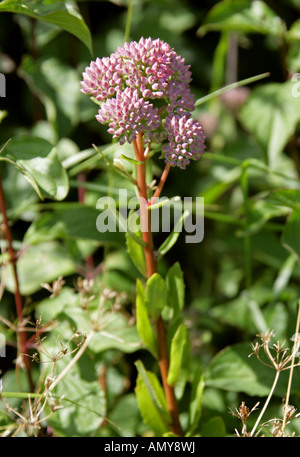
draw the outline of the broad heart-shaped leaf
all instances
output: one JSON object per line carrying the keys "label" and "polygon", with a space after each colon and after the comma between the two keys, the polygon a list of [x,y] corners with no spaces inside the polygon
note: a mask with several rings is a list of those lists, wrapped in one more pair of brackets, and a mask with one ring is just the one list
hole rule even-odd
{"label": "broad heart-shaped leaf", "polygon": [[[271,367],[265,365],[258,360],[255,355],[249,356],[252,351],[249,343],[240,343],[226,348],[218,353],[212,360],[204,372],[204,381],[206,386],[212,386],[217,388],[235,392],[243,392],[251,396],[265,396],[269,394],[275,375],[275,370]],[[281,372],[274,394],[282,397],[286,395],[286,391],[289,370]],[[299,370],[295,369],[293,376],[292,391],[297,393],[300,380],[300,375]],[[261,349],[261,357],[264,363],[268,362]]]}
{"label": "broad heart-shaped leaf", "polygon": [[283,230],[282,237],[282,242],[283,246],[291,252],[297,255],[300,260],[300,210],[294,210],[290,216]]}
{"label": "broad heart-shaped leaf", "polygon": [[0,4],[0,12],[6,12],[23,14],[48,23],[58,27],[74,35],[85,44],[92,54],[92,42],[90,32],[79,12],[70,3],[60,1],[50,2],[46,0],[30,0],[25,2],[21,0],[3,0]]}
{"label": "broad heart-shaped leaf", "polygon": [[63,200],[68,193],[69,189],[68,175],[56,157],[54,148],[48,141],[37,137],[22,136],[11,139],[3,148],[0,159],[8,162],[15,166],[27,179],[31,184],[41,199],[48,198],[58,200]]}
{"label": "broad heart-shaped leaf", "polygon": [[145,297],[147,309],[151,317],[155,319],[159,318],[163,309],[167,303],[167,290],[165,281],[158,273],[154,273],[148,280],[146,286],[145,293]]}
{"label": "broad heart-shaped leaf", "polygon": [[157,345],[154,333],[147,310],[145,301],[144,290],[143,286],[140,280],[138,278],[136,289],[136,310],[137,330],[146,347],[150,350],[156,358],[158,353],[157,349]]}
{"label": "broad heart-shaped leaf", "polygon": [[268,164],[272,169],[276,166],[279,156],[282,152],[286,144],[295,131],[296,126],[300,119],[300,98],[293,96],[293,83],[289,81],[284,83],[270,83],[254,89],[245,105],[241,108],[240,117],[245,127],[252,133],[256,140],[262,148]]}
{"label": "broad heart-shaped leaf", "polygon": [[140,411],[144,421],[150,428],[154,432],[156,436],[162,436],[169,431],[168,423],[169,419],[169,416],[167,408],[166,401],[163,390],[155,374],[149,371],[145,370],[144,366],[140,360],[136,364],[138,371],[138,375],[135,390]]}
{"label": "broad heart-shaped leaf", "polygon": [[277,16],[274,11],[265,4],[265,2],[258,0],[234,0],[236,1],[219,2],[212,8],[204,20],[203,24],[198,30],[198,34],[202,35],[210,31],[233,31],[247,33],[258,33],[272,35],[280,35],[285,29],[283,23]]}

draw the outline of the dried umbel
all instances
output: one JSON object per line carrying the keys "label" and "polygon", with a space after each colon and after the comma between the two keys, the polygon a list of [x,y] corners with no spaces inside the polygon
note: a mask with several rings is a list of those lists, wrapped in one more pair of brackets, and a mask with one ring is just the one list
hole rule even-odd
{"label": "dried umbel", "polygon": [[109,124],[108,132],[122,144],[126,141],[131,143],[141,131],[146,142],[153,141],[163,144],[163,156],[166,163],[184,169],[191,159],[195,160],[199,159],[205,148],[204,143],[204,134],[201,126],[198,121],[192,119],[191,114],[195,106],[194,97],[190,90],[191,75],[190,68],[180,56],[166,43],[158,39],[142,38],[137,42],[126,43],[110,56],[91,62],[84,72],[81,91],[85,94],[90,95],[94,101],[100,105],[96,118],[100,124]]}

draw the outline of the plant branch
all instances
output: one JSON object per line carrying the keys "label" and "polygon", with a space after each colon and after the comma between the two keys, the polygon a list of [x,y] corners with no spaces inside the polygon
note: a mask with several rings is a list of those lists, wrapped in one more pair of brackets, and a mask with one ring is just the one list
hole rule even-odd
{"label": "plant branch", "polygon": [[[3,189],[2,184],[2,178],[0,174],[0,209],[2,214],[3,222],[3,227],[5,236],[7,243],[7,248],[10,261],[12,267],[15,285],[15,293],[14,291],[16,310],[18,323],[21,324],[23,320],[23,302],[20,290],[16,262],[16,256],[13,248],[12,241],[12,237],[7,216],[6,207]],[[26,331],[21,331],[17,333],[18,345],[18,354],[22,353],[27,355],[27,350]],[[24,356],[24,361],[28,378],[30,389],[34,391],[34,386],[31,374],[30,362],[28,358]]]}
{"label": "plant branch", "polygon": [[165,183],[169,173],[170,169],[170,165],[168,162],[165,167],[161,176],[160,181],[150,201],[150,206],[155,203],[156,200],[160,195]]}
{"label": "plant branch", "polygon": [[83,344],[72,359],[71,360],[69,364],[63,369],[59,375],[53,382],[49,387],[49,391],[52,391],[63,378],[70,370],[73,367],[83,354],[87,348],[89,344],[95,333],[93,330],[92,330],[85,340]]}
{"label": "plant branch", "polygon": [[[157,270],[156,260],[154,254],[153,239],[151,229],[150,213],[148,210],[148,201],[146,179],[146,158],[144,154],[143,139],[140,132],[136,140],[132,140],[136,158],[143,163],[137,164],[137,185],[139,194],[140,212],[143,241],[147,244],[144,248],[147,272],[147,278],[151,277]],[[156,336],[157,334],[159,364],[162,381],[168,407],[172,423],[172,432],[179,436],[183,436],[183,432],[180,424],[178,407],[175,395],[174,388],[168,384],[167,379],[169,368],[169,357],[166,334],[166,329],[161,315],[155,322]],[[165,173],[161,180],[160,191],[161,191],[169,170],[165,168]]]}

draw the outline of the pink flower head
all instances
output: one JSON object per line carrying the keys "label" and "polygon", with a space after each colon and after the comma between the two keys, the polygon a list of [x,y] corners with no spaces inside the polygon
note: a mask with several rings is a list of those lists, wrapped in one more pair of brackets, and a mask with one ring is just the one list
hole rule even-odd
{"label": "pink flower head", "polygon": [[114,96],[117,88],[121,88],[123,71],[121,64],[121,60],[112,56],[109,58],[106,57],[102,59],[97,58],[96,61],[92,61],[89,68],[88,66],[83,74],[83,81],[81,81],[81,91],[85,94],[92,95],[98,103]]}
{"label": "pink flower head", "polygon": [[124,91],[116,90],[116,98],[112,98],[102,103],[97,115],[96,118],[101,124],[109,124],[108,132],[113,135],[114,138],[118,138],[120,143],[122,144],[126,141],[130,142],[137,137],[139,131],[146,133],[159,127],[160,123],[160,118],[157,111],[149,101],[145,101],[143,98],[139,98],[139,94],[137,90],[128,86]]}
{"label": "pink flower head", "polygon": [[168,133],[168,143],[163,146],[163,150],[166,164],[167,162],[172,166],[177,166],[184,170],[191,160],[198,160],[204,152],[205,148],[204,142],[205,138],[202,128],[198,121],[186,115],[183,116],[175,115],[167,118],[166,121],[165,128]]}
{"label": "pink flower head", "polygon": [[[159,39],[141,38],[138,42],[133,41],[117,48],[116,52],[107,57],[94,61],[84,70],[81,91],[85,94],[91,95],[94,101],[101,106],[95,118],[102,124],[109,124],[108,132],[122,144],[126,141],[130,142],[137,137],[138,132],[143,132],[145,141],[151,139],[158,142],[169,141],[163,147],[166,162],[184,169],[191,159],[198,159],[204,150],[204,136],[200,124],[192,120],[190,113],[194,110],[195,100],[190,90],[191,74],[189,65],[166,43]],[[158,109],[157,99],[160,100]]]}

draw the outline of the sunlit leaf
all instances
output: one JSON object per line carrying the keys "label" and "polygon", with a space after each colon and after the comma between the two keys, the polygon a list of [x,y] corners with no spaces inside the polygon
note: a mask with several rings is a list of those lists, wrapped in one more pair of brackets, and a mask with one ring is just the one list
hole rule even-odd
{"label": "sunlit leaf", "polygon": [[86,45],[90,52],[92,52],[92,42],[89,30],[78,10],[74,8],[71,2],[64,2],[60,1],[50,2],[46,0],[31,0],[26,2],[19,0],[3,0],[0,4],[0,12],[6,12],[22,14],[35,18],[56,26],[74,35]]}

